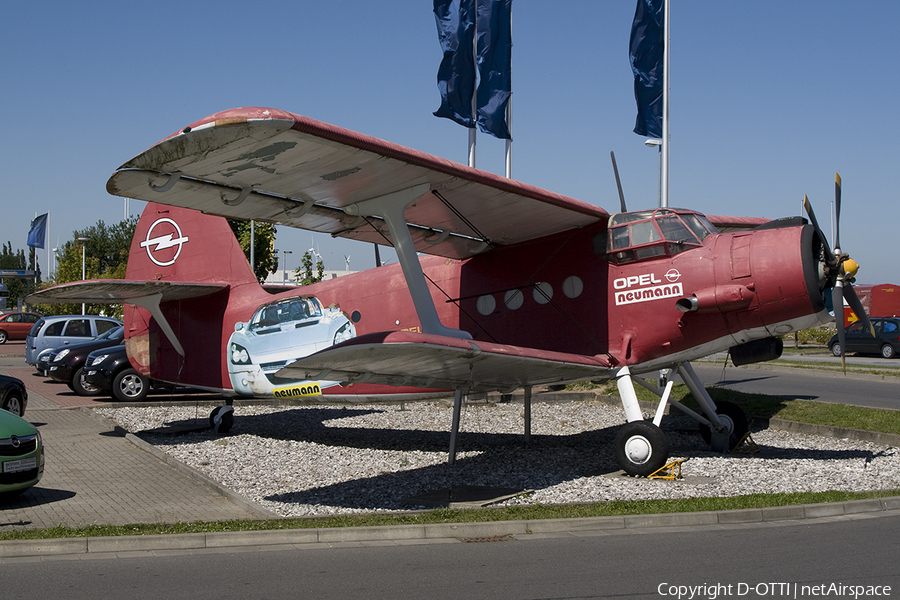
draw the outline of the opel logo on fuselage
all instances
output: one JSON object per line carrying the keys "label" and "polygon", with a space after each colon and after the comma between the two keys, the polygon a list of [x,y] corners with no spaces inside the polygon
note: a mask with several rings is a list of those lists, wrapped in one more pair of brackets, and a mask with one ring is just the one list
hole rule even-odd
{"label": "opel logo on fuselage", "polygon": [[183,244],[187,242],[189,238],[183,235],[177,223],[169,218],[160,218],[152,224],[147,233],[145,241],[141,242],[140,246],[146,249],[148,256],[153,263],[159,266],[170,266],[175,262],[181,251]]}

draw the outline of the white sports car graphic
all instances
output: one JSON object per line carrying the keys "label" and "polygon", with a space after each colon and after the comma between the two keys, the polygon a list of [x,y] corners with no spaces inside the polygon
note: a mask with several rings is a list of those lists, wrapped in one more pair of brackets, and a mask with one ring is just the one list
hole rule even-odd
{"label": "white sports car graphic", "polygon": [[257,309],[249,322],[237,322],[229,341],[227,361],[230,378],[235,392],[241,395],[306,396],[318,394],[321,389],[338,382],[314,382],[285,379],[274,376],[277,371],[296,360],[356,336],[352,322],[337,308],[324,308],[317,298],[309,296],[286,299],[262,305]]}

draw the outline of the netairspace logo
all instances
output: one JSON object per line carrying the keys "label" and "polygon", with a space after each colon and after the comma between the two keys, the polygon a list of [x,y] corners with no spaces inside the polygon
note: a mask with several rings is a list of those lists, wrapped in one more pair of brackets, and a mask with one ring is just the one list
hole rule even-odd
{"label": "netairspace logo", "polygon": [[715,600],[719,598],[762,597],[801,599],[830,597],[855,599],[875,597],[886,597],[891,595],[892,586],[866,585],[850,585],[838,583],[804,584],[784,582],[684,585],[676,585],[665,582],[658,585],[657,592],[660,596],[672,597],[681,600],[691,600],[698,599]]}

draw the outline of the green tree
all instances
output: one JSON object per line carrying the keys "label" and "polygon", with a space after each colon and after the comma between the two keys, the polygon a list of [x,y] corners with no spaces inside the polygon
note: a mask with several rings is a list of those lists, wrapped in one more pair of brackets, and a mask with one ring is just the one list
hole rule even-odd
{"label": "green tree", "polygon": [[[26,256],[23,250],[12,251],[11,241],[2,246],[0,253],[0,269],[15,270],[26,270],[27,266]],[[2,280],[6,285],[9,293],[7,305],[7,309],[15,309],[17,300],[26,296],[28,292],[30,284],[24,280],[15,278],[9,278]]]}
{"label": "green tree", "polygon": [[[278,267],[278,262],[274,250],[276,227],[270,223],[256,221],[254,228],[254,272],[259,282],[265,281],[269,274],[274,273]],[[251,222],[247,221],[228,220],[229,224],[246,256],[249,262],[250,255]]]}
{"label": "green tree", "polygon": [[[84,271],[85,279],[125,279],[128,256],[138,217],[132,216],[111,226],[107,226],[101,219],[94,225],[83,230],[73,232],[72,240],[67,241],[57,250],[57,266],[56,271],[46,287],[82,280],[82,257],[84,257]],[[81,304],[37,305],[38,310],[47,314],[81,314]],[[88,314],[103,314],[122,319],[123,305],[90,304],[85,307]],[[85,242],[77,238],[88,238]]]}
{"label": "green tree", "polygon": [[303,255],[301,259],[301,265],[295,271],[294,281],[298,283],[302,286],[308,285],[322,281],[324,278],[324,262],[318,256],[315,265],[315,273],[313,270],[313,256],[312,252],[308,250]]}

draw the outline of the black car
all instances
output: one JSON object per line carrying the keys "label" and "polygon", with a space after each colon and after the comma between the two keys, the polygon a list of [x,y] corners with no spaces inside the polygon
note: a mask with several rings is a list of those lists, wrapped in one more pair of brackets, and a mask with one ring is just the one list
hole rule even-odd
{"label": "black car", "polygon": [[91,396],[99,394],[100,390],[86,383],[83,379],[83,367],[88,356],[92,351],[121,344],[124,338],[124,327],[118,326],[109,330],[87,342],[62,347],[55,349],[49,358],[47,375],[55,380],[65,382],[76,394],[84,396]]}
{"label": "black car", "polygon": [[[900,318],[870,318],[875,331],[874,339],[868,330],[864,328],[862,322],[858,321],[845,328],[846,346],[844,353],[854,352],[864,354],[879,354],[885,358],[894,358],[900,350]],[[828,341],[828,347],[835,356],[841,356],[841,347],[836,334]]]}
{"label": "black car", "polygon": [[20,417],[24,414],[27,403],[27,392],[24,383],[18,378],[0,374],[0,408],[12,413]]}
{"label": "black car", "polygon": [[128,359],[124,344],[94,351],[87,358],[84,369],[84,382],[102,391],[109,391],[116,400],[133,402],[144,400],[149,392],[150,380],[133,368]]}

